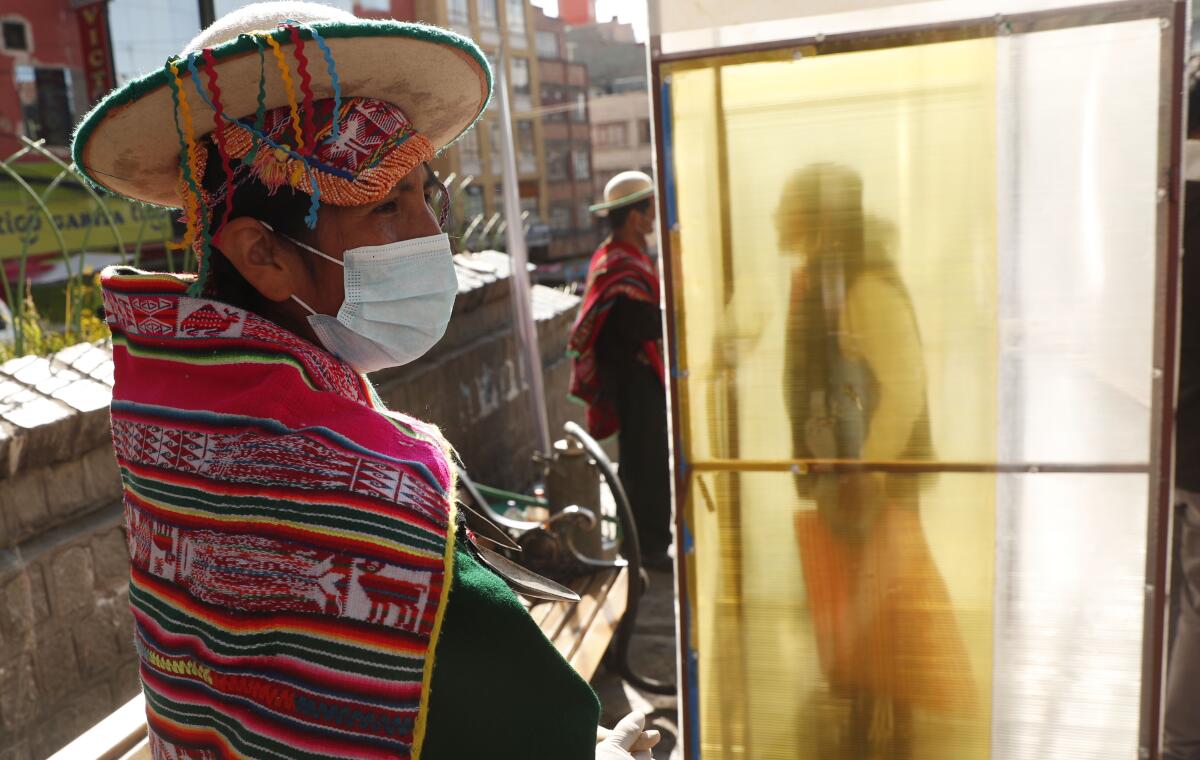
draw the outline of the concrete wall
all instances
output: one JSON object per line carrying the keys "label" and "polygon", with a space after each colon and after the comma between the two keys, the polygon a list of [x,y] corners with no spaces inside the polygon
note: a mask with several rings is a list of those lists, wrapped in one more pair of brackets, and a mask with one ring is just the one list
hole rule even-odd
{"label": "concrete wall", "polygon": [[[41,760],[137,694],[138,683],[127,592],[128,570],[118,470],[112,453],[107,406],[111,397],[112,357],[106,346],[83,344],[49,358],[26,357],[0,365],[0,760]],[[478,480],[510,488],[524,488],[534,476],[527,378],[519,370],[511,328],[507,256],[487,253],[458,257],[460,294],[447,335],[430,355],[409,366],[373,378],[388,404],[439,424]],[[578,306],[578,298],[535,286],[534,297],[552,425],[559,431],[566,416],[581,409],[565,401],[570,366],[565,357],[566,334]]]}

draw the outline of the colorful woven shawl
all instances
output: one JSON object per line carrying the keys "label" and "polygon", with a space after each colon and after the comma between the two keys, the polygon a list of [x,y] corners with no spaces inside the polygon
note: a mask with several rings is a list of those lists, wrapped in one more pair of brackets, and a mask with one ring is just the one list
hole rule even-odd
{"label": "colorful woven shawl", "polygon": [[[658,306],[660,302],[658,276],[652,260],[644,253],[625,243],[610,240],[596,250],[590,263],[583,304],[574,324],[568,344],[568,351],[574,358],[570,388],[571,395],[587,404],[587,425],[590,433],[598,439],[608,438],[619,430],[620,424],[613,400],[606,394],[599,375],[595,351],[596,343],[612,307],[618,298],[624,297]],[[642,350],[647,363],[665,383],[665,373],[657,341],[647,341]]]}
{"label": "colorful woven shawl", "polygon": [[347,365],[268,321],[226,304],[186,296],[187,281],[111,267],[102,276],[106,317],[113,335],[116,382],[112,407],[113,440],[123,479],[132,568],[130,595],[155,758],[417,758],[423,737],[430,678],[452,572],[453,477],[445,444],[436,428],[383,410],[371,387]]}

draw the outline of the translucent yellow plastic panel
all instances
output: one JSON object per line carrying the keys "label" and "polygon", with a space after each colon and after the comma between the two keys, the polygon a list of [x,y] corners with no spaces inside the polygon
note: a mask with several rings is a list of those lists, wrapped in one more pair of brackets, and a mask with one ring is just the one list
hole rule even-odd
{"label": "translucent yellow plastic panel", "polygon": [[[699,654],[701,755],[706,758],[981,758],[989,756],[995,479],[992,474],[937,475],[940,464],[996,462],[997,314],[995,187],[995,46],[988,40],[784,61],[691,64],[670,69],[672,136],[679,225],[675,241],[675,287],[684,456],[697,469],[686,516],[694,535],[694,646]],[[862,462],[864,471],[846,471],[846,462]]]}
{"label": "translucent yellow plastic panel", "polygon": [[679,226],[671,232],[682,461],[692,474],[684,516],[696,543],[688,559],[692,648],[698,654],[700,750],[706,758],[910,758],[1079,759],[1136,752],[1154,347],[1155,265],[1165,212],[1159,201],[1161,26],[1154,18],[973,41],[792,60],[791,51],[668,65],[671,153]]}

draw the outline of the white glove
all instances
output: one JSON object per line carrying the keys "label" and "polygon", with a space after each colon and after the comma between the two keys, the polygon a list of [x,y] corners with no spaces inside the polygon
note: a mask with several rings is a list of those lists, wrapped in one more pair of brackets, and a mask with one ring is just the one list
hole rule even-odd
{"label": "white glove", "polygon": [[656,730],[644,731],[645,719],[644,715],[638,712],[632,712],[624,718],[597,744],[595,756],[596,760],[654,760],[650,751],[659,741],[662,735]]}

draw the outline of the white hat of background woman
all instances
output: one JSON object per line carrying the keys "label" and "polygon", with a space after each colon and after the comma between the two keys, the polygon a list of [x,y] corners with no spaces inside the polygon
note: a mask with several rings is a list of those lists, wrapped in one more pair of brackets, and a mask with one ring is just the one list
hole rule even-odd
{"label": "white hat of background woman", "polygon": [[644,172],[634,170],[620,173],[615,176],[606,184],[603,202],[590,206],[589,211],[600,216],[606,216],[609,211],[629,205],[651,196],[654,192],[654,186],[652,178]]}

